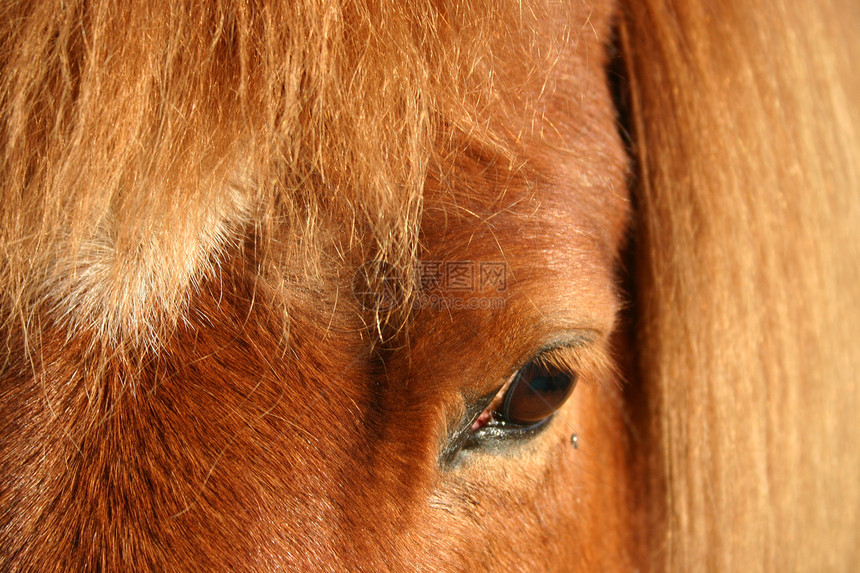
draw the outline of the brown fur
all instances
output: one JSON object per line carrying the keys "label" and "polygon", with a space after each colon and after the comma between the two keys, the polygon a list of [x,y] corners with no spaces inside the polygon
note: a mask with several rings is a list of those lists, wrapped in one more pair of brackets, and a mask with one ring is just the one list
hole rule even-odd
{"label": "brown fur", "polygon": [[[851,227],[859,222],[856,82],[849,67],[860,46],[847,43],[858,10],[805,3],[749,8],[740,3],[648,2],[581,4],[473,2],[141,2],[8,2],[0,19],[0,182],[0,306],[5,351],[0,372],[0,570],[520,570],[531,571],[850,570],[858,565],[858,449],[852,428],[860,354],[854,348],[860,256]],[[440,451],[473,399],[492,391],[544,345],[574,340],[563,361],[578,370],[581,383],[546,431],[511,448],[468,452],[456,466],[440,464]],[[420,293],[411,270],[417,261],[505,261],[509,279],[503,308],[475,310],[412,308]],[[627,70],[633,157],[625,155],[605,68],[614,17]],[[383,261],[397,279],[399,306],[365,310],[351,293],[356,269],[368,260]],[[629,333],[619,329],[618,265],[626,236],[632,236],[634,275]],[[631,159],[635,175],[634,208],[626,191]],[[628,375],[623,391],[612,362]]]}

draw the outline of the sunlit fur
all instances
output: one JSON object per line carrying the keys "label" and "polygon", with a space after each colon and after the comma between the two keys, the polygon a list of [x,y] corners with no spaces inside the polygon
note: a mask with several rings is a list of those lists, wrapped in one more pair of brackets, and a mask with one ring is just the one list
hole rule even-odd
{"label": "sunlit fur", "polygon": [[631,72],[639,178],[636,257],[637,353],[653,433],[652,496],[668,502],[661,510],[667,526],[650,541],[657,570],[667,563],[672,570],[850,571],[858,568],[860,450],[854,415],[859,405],[860,355],[857,342],[860,306],[860,130],[860,83],[856,70],[860,8],[856,2],[629,2],[625,9],[625,48]]}
{"label": "sunlit fur", "polygon": [[[860,406],[855,325],[860,323],[860,80],[852,66],[860,52],[860,9],[851,3],[635,0],[627,2],[469,1],[28,1],[0,6],[0,340],[0,570],[302,570],[711,571],[855,570],[860,566],[860,452],[854,418]],[[500,450],[467,452],[456,464],[440,463],[440,452],[474,398],[491,392],[547,344],[568,347],[552,361],[579,371],[580,385],[545,433]],[[413,308],[420,295],[413,271],[418,261],[504,261],[510,280],[502,310]],[[351,292],[356,270],[366,261],[383,261],[399,288],[392,308],[363,309]],[[609,44],[620,54],[607,74]]]}

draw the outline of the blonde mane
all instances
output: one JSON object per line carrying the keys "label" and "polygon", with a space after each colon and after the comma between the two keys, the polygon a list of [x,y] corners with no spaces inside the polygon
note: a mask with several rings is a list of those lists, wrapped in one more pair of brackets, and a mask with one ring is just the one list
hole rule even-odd
{"label": "blonde mane", "polygon": [[853,67],[860,50],[858,8],[851,2],[657,2],[628,2],[623,20],[625,53],[630,68],[638,165],[638,243],[636,251],[638,372],[649,402],[652,499],[666,495],[666,506],[650,508],[667,527],[650,540],[655,570],[774,571],[850,571],[859,566],[860,451],[854,413],[860,406],[858,332],[860,321],[860,130],[860,84]]}

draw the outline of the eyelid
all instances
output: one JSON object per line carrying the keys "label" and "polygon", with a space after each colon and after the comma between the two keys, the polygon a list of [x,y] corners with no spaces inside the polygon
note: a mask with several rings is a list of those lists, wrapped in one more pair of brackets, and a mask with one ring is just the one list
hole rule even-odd
{"label": "eyelid", "polygon": [[585,344],[573,346],[560,346],[543,350],[531,360],[535,362],[547,366],[552,366],[560,370],[572,373],[578,372],[580,370],[587,359],[587,355],[596,352]]}
{"label": "eyelid", "polygon": [[601,380],[607,378],[602,375],[614,371],[613,363],[601,339],[585,334],[579,333],[573,337],[561,338],[543,346],[531,354],[518,365],[514,373],[518,372],[524,365],[532,361],[557,368],[570,373],[591,374],[588,378],[596,377]]}

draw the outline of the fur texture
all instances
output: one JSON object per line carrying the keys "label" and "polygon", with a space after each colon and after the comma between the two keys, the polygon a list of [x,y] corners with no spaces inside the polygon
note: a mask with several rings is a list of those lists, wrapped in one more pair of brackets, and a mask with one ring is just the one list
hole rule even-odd
{"label": "fur texture", "polygon": [[[5,2],[0,19],[0,316],[4,343],[0,372],[0,569],[11,571],[351,570],[374,571],[851,570],[858,567],[858,445],[852,428],[860,355],[853,342],[860,279],[857,82],[849,65],[860,49],[852,35],[860,16],[850,3],[628,2],[465,1],[287,2],[50,1]],[[580,377],[576,391],[545,430],[527,439],[466,450],[450,465],[441,456],[472,405],[545,349]],[[425,262],[502,263],[507,281],[496,307],[427,306],[416,265]],[[368,307],[352,291],[368,260],[385,273],[364,277],[396,304]],[[612,102],[607,45],[621,48],[622,94]],[[618,125],[619,107],[630,130],[627,153]],[[631,292],[620,292],[622,261]]]}
{"label": "fur texture", "polygon": [[860,452],[851,414],[860,404],[857,384],[860,356],[855,343],[860,306],[860,244],[856,239],[860,210],[860,143],[858,139],[860,86],[852,69],[860,48],[856,38],[860,12],[853,2],[680,3],[630,2],[623,26],[631,78],[640,178],[638,193],[640,235],[636,255],[639,370],[650,407],[649,419],[654,437],[653,491],[668,496],[663,517],[668,528],[652,546],[661,548],[654,562],[674,570],[849,571],[857,568]]}

